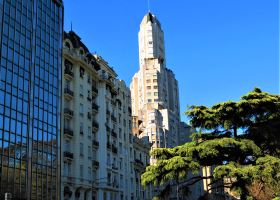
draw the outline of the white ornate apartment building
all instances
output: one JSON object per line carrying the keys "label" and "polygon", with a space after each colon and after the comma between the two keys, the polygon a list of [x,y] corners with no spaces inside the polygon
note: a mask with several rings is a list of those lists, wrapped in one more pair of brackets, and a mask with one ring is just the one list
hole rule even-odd
{"label": "white ornate apartment building", "polygon": [[152,13],[148,13],[144,17],[141,23],[138,36],[139,40],[139,61],[140,69],[134,76],[130,85],[132,100],[132,115],[138,117],[139,123],[139,129],[140,131],[138,137],[143,138],[143,137],[148,138],[152,144],[152,148],[165,147],[173,147],[178,145],[178,141],[180,117],[178,83],[172,71],[166,67],[164,39],[164,34],[161,28],[161,25],[157,18]]}
{"label": "white ornate apartment building", "polygon": [[103,58],[97,55],[92,55],[87,48],[81,41],[80,37],[72,31],[64,34],[62,89],[64,93],[62,107],[63,115],[61,147],[62,145],[61,165],[62,177],[61,186],[62,190],[61,199],[74,200],[81,199],[92,200],[120,200],[143,199],[138,197],[149,197],[140,189],[139,166],[142,171],[149,162],[149,151],[140,145],[135,145],[135,139],[132,133],[132,115],[130,89],[125,85],[124,81],[118,80],[116,73]]}

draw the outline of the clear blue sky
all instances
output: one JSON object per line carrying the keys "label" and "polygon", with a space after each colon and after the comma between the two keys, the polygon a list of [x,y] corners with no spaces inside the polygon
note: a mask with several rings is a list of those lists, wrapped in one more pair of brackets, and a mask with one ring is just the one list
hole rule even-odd
{"label": "clear blue sky", "polygon": [[[168,0],[151,0],[151,10],[159,19],[165,34],[165,43],[167,64],[169,68],[173,70],[179,82],[182,119],[185,120],[183,113],[188,105],[211,105],[222,101],[233,100],[238,100],[240,96],[257,86],[266,91],[273,93],[279,93],[279,0]],[[125,80],[128,86],[133,75],[138,69],[138,35],[139,25],[143,17],[148,12],[147,0],[82,0],[78,1],[72,0],[64,0],[65,12],[65,30],[69,32],[72,21],[73,29],[92,52],[96,52],[112,65],[121,79]]]}

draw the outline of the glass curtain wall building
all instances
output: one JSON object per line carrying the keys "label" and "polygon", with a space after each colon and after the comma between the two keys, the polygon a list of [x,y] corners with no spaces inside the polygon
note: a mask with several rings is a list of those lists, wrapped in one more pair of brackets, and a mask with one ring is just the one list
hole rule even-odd
{"label": "glass curtain wall building", "polygon": [[63,15],[63,4],[61,0],[0,0],[0,60],[1,64],[0,69],[0,199],[4,199],[4,193],[11,193],[14,199],[59,199],[60,159],[60,131],[61,77],[62,55]]}

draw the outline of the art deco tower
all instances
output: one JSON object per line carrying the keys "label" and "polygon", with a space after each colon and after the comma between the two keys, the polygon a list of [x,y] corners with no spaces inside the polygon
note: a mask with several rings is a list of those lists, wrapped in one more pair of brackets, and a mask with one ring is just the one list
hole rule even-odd
{"label": "art deco tower", "polygon": [[144,65],[145,63],[145,59],[153,59],[157,58],[163,61],[164,63],[165,57],[164,36],[160,23],[155,16],[150,13],[146,14],[148,15],[145,15],[140,25],[140,30],[138,35],[139,41],[139,55],[140,67]]}
{"label": "art deco tower", "polygon": [[134,76],[130,86],[132,98],[132,108],[134,119],[133,128],[137,127],[137,132],[133,131],[140,138],[146,137],[153,144],[152,148],[163,147],[172,147],[178,144],[179,123],[180,119],[179,115],[180,113],[179,102],[178,83],[172,71],[166,67],[164,36],[159,20],[151,13],[149,13],[144,16],[140,26],[140,30],[138,35],[139,39],[139,59],[140,69]]}

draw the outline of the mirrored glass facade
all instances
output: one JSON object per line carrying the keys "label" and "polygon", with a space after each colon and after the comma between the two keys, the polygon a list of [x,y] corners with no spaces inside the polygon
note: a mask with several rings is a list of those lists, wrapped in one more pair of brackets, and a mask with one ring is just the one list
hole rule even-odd
{"label": "mirrored glass facade", "polygon": [[0,78],[0,199],[4,199],[4,193],[11,193],[14,199],[59,199],[60,155],[60,110],[62,51],[63,17],[63,6],[61,0],[0,0]]}

